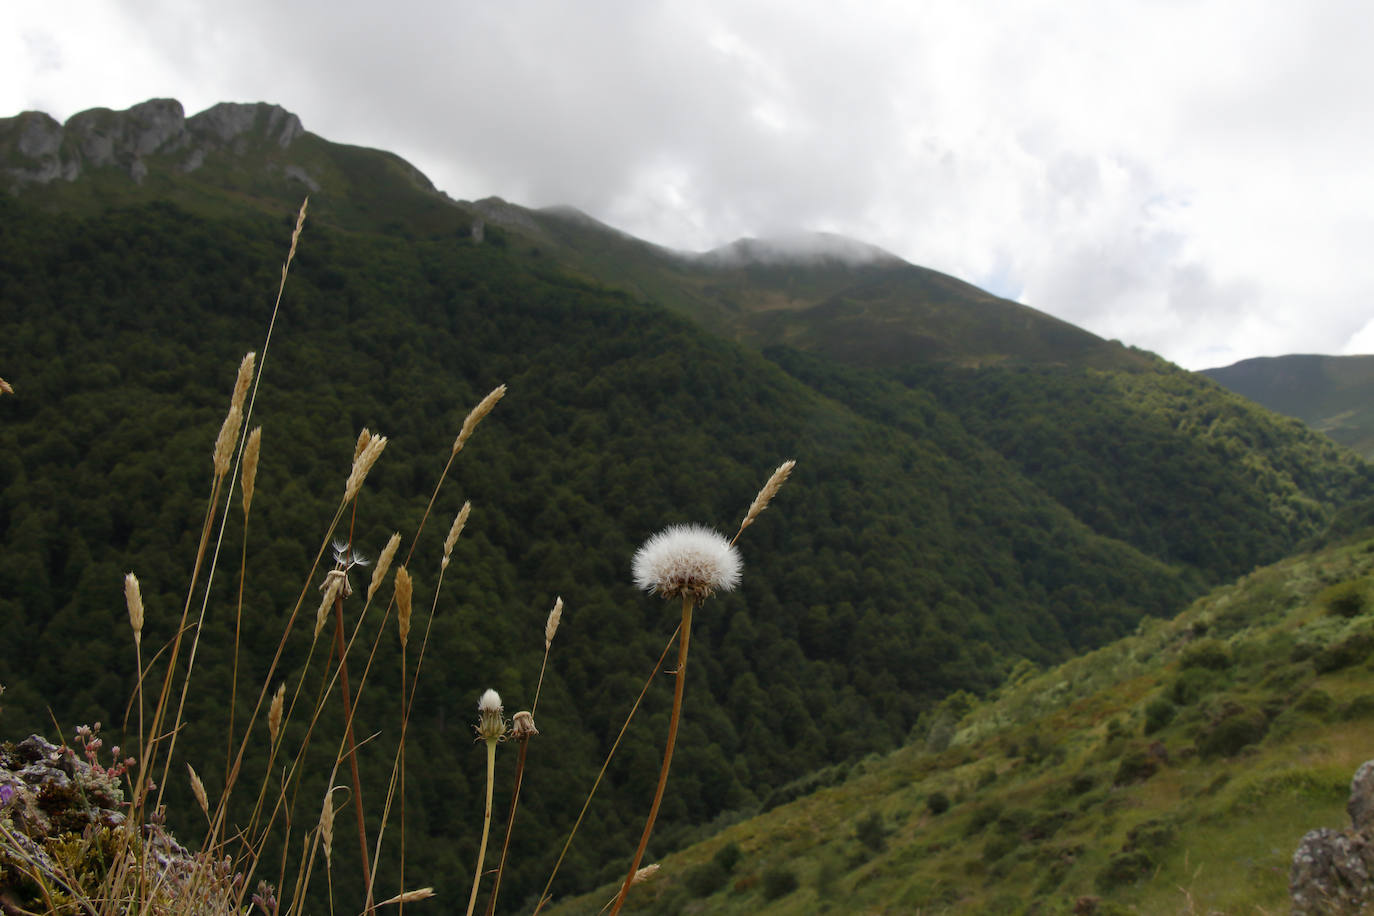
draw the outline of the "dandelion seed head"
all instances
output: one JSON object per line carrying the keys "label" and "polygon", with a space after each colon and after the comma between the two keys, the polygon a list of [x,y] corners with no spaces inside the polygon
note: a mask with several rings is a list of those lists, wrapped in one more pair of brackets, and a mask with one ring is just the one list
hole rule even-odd
{"label": "dandelion seed head", "polygon": [[701,600],[719,591],[729,591],[737,585],[741,576],[742,560],[737,549],[718,533],[699,525],[674,525],[652,536],[636,551],[632,563],[635,584],[639,587],[667,598],[686,596]]}

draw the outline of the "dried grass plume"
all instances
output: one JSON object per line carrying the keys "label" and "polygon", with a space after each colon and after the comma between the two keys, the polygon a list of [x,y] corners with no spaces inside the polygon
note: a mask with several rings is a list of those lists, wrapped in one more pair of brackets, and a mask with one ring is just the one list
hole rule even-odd
{"label": "dried grass plume", "polygon": [[398,621],[400,642],[403,647],[407,645],[410,628],[412,609],[413,582],[411,575],[403,564],[397,569],[395,577],[395,594],[398,611]]}
{"label": "dried grass plume", "polygon": [[248,437],[244,452],[243,468],[241,477],[242,491],[242,500],[244,515],[248,515],[255,489],[256,475],[260,454],[262,426],[258,426],[251,431]]}
{"label": "dried grass plume", "polygon": [[379,557],[367,590],[367,601],[370,602],[376,591],[384,580],[401,540],[400,532],[395,532],[384,547]]}
{"label": "dried grass plume", "polygon": [[788,478],[795,465],[795,460],[787,460],[776,469],[752,502],[740,527],[735,537],[736,541],[740,533],[754,522],[760,513],[766,508]]}
{"label": "dried grass plume", "polygon": [[493,409],[495,405],[506,393],[506,386],[502,384],[492,391],[480,402],[473,408],[465,419],[452,447],[451,455],[455,455],[463,448],[465,443],[481,420]]}
{"label": "dried grass plume", "polygon": [[144,608],[139,581],[134,573],[130,572],[125,575],[124,590],[128,612],[136,646],[141,645],[141,633],[144,622]]}

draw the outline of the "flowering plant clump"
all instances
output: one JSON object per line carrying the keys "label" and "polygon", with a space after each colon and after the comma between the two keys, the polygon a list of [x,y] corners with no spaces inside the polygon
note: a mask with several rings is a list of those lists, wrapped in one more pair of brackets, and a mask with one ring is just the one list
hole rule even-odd
{"label": "flowering plant clump", "polygon": [[741,575],[742,561],[737,548],[715,531],[699,525],[674,525],[650,537],[634,554],[632,565],[635,584],[639,587],[667,598],[689,597],[699,601],[719,591],[729,591],[737,585]]}

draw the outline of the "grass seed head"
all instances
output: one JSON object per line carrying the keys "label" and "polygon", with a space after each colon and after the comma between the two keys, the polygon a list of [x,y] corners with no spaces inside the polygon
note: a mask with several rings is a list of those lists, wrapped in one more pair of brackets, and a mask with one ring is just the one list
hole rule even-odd
{"label": "grass seed head", "polygon": [[0,377],[0,393],[14,395],[14,390],[10,383]]}
{"label": "grass seed head", "polygon": [[477,425],[493,408],[506,392],[506,386],[502,384],[492,391],[472,409],[465,419],[452,447],[451,455],[456,455],[463,447]]}
{"label": "grass seed head", "polygon": [[328,571],[325,581],[321,584],[322,600],[317,612],[313,638],[318,638],[325,624],[329,612],[335,603],[335,599],[341,595],[346,579],[346,573],[342,570],[337,570]]}
{"label": "grass seed head", "polygon": [[244,453],[243,468],[241,476],[243,510],[246,517],[248,515],[254,493],[256,476],[260,454],[262,426],[258,426],[251,431],[247,439]]}
{"label": "grass seed head", "polygon": [[202,781],[192,766],[187,762],[187,767],[189,774],[190,783],[193,795],[208,819],[209,816],[207,795]]}
{"label": "grass seed head", "polygon": [[234,389],[230,404],[238,406],[242,410],[247,394],[252,382],[255,363],[255,352],[249,351],[242,360],[239,368]]}
{"label": "grass seed head", "polygon": [[370,602],[374,594],[384,580],[400,543],[401,537],[399,532],[395,532],[388,541],[378,558],[367,592],[367,600]]}
{"label": "grass seed head", "polygon": [[563,602],[560,596],[556,598],[555,603],[548,616],[545,629],[546,643],[546,651],[551,647],[551,643],[558,628],[560,622],[563,609]]}
{"label": "grass seed head", "polygon": [[758,516],[768,505],[789,477],[795,465],[795,460],[788,460],[778,467],[773,473],[752,502],[739,529],[740,533],[755,521]]}
{"label": "grass seed head", "polygon": [[403,647],[407,645],[412,613],[413,582],[411,575],[403,564],[397,569],[395,577],[395,593],[398,612],[398,621],[400,641]]}
{"label": "grass seed head", "polygon": [[333,794],[333,789],[327,790],[323,803],[319,823],[321,842],[326,861],[327,867],[332,867],[332,850],[334,819],[335,811],[332,800]]}
{"label": "grass seed head", "polygon": [[441,569],[446,569],[449,564],[452,551],[468,519],[471,507],[469,500],[465,502],[457,515],[456,515],[444,544],[443,556],[441,562]]}
{"label": "grass seed head", "polygon": [[271,743],[275,746],[280,730],[282,721],[286,683],[283,681],[275,693],[270,706],[268,718],[269,735]]}
{"label": "grass seed head", "polygon": [[428,899],[436,895],[432,887],[425,887],[423,888],[407,891],[382,901],[377,906],[382,906],[392,904],[403,904]]}
{"label": "grass seed head", "polygon": [[227,414],[217,438],[213,456],[214,472],[215,478],[221,478],[227,473],[232,459],[234,447],[242,421],[242,414],[240,406],[234,403]]}
{"label": "grass seed head", "polygon": [[371,469],[386,446],[388,439],[384,436],[371,436],[366,444],[356,456],[348,479],[346,483],[344,502],[350,502],[354,499]]}
{"label": "grass seed head", "polygon": [[141,633],[144,622],[144,608],[139,581],[134,573],[130,572],[125,575],[124,590],[131,626],[133,630],[136,645],[141,645]]}

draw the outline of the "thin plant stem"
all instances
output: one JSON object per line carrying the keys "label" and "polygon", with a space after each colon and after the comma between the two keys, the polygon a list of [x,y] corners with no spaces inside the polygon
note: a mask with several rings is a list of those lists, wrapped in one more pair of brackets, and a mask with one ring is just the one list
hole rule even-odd
{"label": "thin plant stem", "polygon": [[669,652],[681,629],[680,625],[669,638],[624,722],[591,788],[574,825],[563,847],[538,901],[533,915],[536,916],[547,902],[552,884],[590,805],[593,798],[622,740],[642,701]]}
{"label": "thin plant stem", "polygon": [[674,751],[684,692],[686,665],[688,655],[694,598],[684,594],[679,645],[678,666],[675,676],[675,691],[667,741],[657,787],[646,824],[630,867],[610,915],[615,916],[620,912],[641,862],[660,808]]}
{"label": "thin plant stem", "polygon": [[487,772],[486,795],[483,829],[470,897],[465,916],[472,916],[478,893],[488,838],[492,812],[495,762],[496,739],[490,737],[487,741]]}
{"label": "thin plant stem", "polygon": [[529,741],[529,735],[523,735],[520,739],[520,744],[511,802],[500,858],[491,893],[484,916],[493,916],[509,847],[522,784]]}
{"label": "thin plant stem", "polygon": [[362,802],[361,785],[357,762],[356,743],[354,736],[352,707],[346,663],[347,648],[344,639],[343,602],[342,593],[335,597],[336,647],[339,658],[338,672],[345,720],[347,750],[354,790],[354,801],[361,851],[364,886],[370,886],[369,852],[367,846],[365,819]]}

